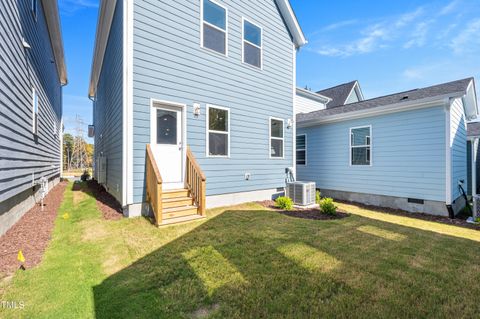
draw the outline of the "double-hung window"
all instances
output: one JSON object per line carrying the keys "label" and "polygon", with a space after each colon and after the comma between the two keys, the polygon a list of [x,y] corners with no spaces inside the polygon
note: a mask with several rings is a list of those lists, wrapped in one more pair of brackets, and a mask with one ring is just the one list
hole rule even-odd
{"label": "double-hung window", "polygon": [[38,134],[38,127],[39,109],[39,100],[37,92],[34,87],[33,89],[32,87],[32,131],[34,134]]}
{"label": "double-hung window", "polygon": [[262,29],[254,24],[243,18],[243,45],[242,43],[243,62],[250,65],[260,68],[262,68]]}
{"label": "double-hung window", "polygon": [[202,7],[202,41],[202,47],[209,49],[227,56],[227,19],[227,9],[223,7],[211,0],[203,0]]}
{"label": "double-hung window", "polygon": [[284,154],[284,121],[280,119],[270,118],[270,156],[272,158],[283,158]]}
{"label": "double-hung window", "polygon": [[213,157],[229,157],[229,142],[230,138],[229,133],[230,129],[229,120],[229,109],[221,107],[215,106],[207,105],[207,155]]}
{"label": "double-hung window", "polygon": [[296,140],[296,164],[299,165],[306,165],[306,157],[307,139],[305,134],[300,134],[302,135],[297,135]]}
{"label": "double-hung window", "polygon": [[367,126],[363,127],[350,128],[350,158],[352,166],[369,166],[372,164],[371,157],[371,135],[371,126]]}

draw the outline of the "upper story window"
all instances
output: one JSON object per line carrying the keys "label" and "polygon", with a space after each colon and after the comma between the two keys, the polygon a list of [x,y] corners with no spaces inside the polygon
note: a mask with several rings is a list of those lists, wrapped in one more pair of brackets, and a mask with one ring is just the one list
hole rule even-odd
{"label": "upper story window", "polygon": [[307,139],[305,134],[300,134],[302,135],[297,135],[296,140],[296,164],[299,165],[306,165],[307,161],[306,162],[306,157]]}
{"label": "upper story window", "polygon": [[36,21],[37,17],[38,3],[38,0],[31,0],[31,10],[33,15]]}
{"label": "upper story window", "polygon": [[350,148],[351,166],[368,166],[372,165],[371,158],[371,126],[367,126],[363,127],[350,128]]}
{"label": "upper story window", "polygon": [[270,118],[270,158],[283,158],[284,150],[284,122],[280,119]]}
{"label": "upper story window", "polygon": [[229,121],[229,109],[221,107],[207,105],[207,146],[208,156],[217,157],[228,157],[229,155],[230,126]]}
{"label": "upper story window", "polygon": [[211,0],[203,0],[202,9],[202,27],[201,25],[202,47],[209,49],[227,56],[227,24],[228,16],[227,9]]}
{"label": "upper story window", "polygon": [[39,102],[38,95],[35,89],[36,88],[32,88],[32,131],[34,134],[38,134],[38,126],[39,108]]}
{"label": "upper story window", "polygon": [[242,49],[243,55],[243,62],[256,67],[262,68],[262,29],[254,24],[243,18],[243,45]]}

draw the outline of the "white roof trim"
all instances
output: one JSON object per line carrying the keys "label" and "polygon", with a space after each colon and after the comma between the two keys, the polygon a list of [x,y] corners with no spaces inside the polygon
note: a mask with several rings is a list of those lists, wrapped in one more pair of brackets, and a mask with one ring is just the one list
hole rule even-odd
{"label": "white roof trim", "polygon": [[459,92],[456,93],[433,97],[434,98],[426,98],[408,102],[404,102],[392,104],[355,111],[331,115],[320,118],[313,119],[302,121],[297,121],[297,127],[307,127],[316,125],[343,121],[348,120],[375,116],[405,111],[410,110],[442,105],[451,98],[455,98],[462,97],[466,92]]}
{"label": "white roof trim", "polygon": [[350,92],[346,98],[344,102],[343,100],[343,105],[346,105],[346,103],[354,91],[356,95],[357,93],[357,97],[359,101],[363,101],[364,99],[363,92],[362,92],[358,81],[355,81],[355,83],[352,87],[351,91]]}
{"label": "white roof trim", "polygon": [[101,71],[105,52],[116,6],[117,0],[101,0],[97,24],[96,36],[93,60],[91,72],[90,84],[89,89],[89,97],[94,97],[96,92],[96,86],[97,86]]}
{"label": "white roof trim", "polygon": [[290,4],[289,0],[276,0],[277,5],[289,29],[294,41],[296,48],[299,48],[307,44],[307,41],[300,26],[293,10]]}
{"label": "white roof trim", "polygon": [[62,85],[66,85],[68,81],[66,67],[62,37],[60,25],[60,21],[57,1],[47,0],[42,0],[42,5],[49,33],[50,40],[53,52],[58,74],[59,80]]}
{"label": "white roof trim", "polygon": [[326,104],[327,103],[331,101],[332,99],[323,95],[307,90],[297,87],[296,90],[296,94],[300,96],[314,100],[319,101]]}
{"label": "white roof trim", "polygon": [[465,111],[467,118],[467,120],[473,120],[478,118],[479,112],[478,107],[478,103],[475,86],[475,81],[472,79],[467,88],[464,98],[464,103]]}

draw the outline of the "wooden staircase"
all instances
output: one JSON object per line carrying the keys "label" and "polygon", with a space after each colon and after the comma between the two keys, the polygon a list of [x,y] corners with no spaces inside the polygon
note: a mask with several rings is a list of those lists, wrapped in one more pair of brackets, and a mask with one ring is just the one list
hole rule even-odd
{"label": "wooden staircase", "polygon": [[146,177],[147,199],[151,206],[154,213],[156,226],[162,226],[186,222],[200,219],[205,217],[205,199],[206,179],[204,175],[189,148],[187,150],[185,189],[163,190],[162,186],[163,182],[151,150],[150,145],[147,145]]}

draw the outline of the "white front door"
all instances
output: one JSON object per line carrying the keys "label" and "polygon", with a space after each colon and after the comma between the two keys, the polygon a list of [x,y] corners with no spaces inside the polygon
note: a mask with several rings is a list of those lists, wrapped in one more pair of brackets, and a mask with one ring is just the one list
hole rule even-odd
{"label": "white front door", "polygon": [[163,189],[175,189],[184,187],[183,172],[184,153],[183,140],[183,109],[179,107],[154,103],[151,110],[151,147],[158,167],[163,181]]}

